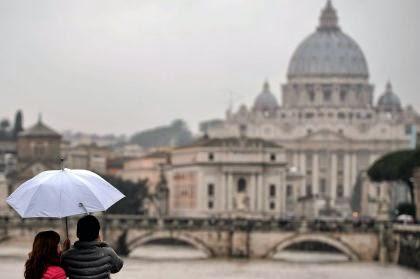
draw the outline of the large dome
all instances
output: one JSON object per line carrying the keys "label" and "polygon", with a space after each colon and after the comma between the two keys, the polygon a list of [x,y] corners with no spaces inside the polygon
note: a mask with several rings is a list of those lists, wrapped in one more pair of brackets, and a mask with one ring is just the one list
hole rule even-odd
{"label": "large dome", "polygon": [[335,9],[332,6],[329,0],[326,6],[321,13],[320,24],[316,31],[304,40],[298,47],[293,55],[289,65],[288,74],[288,78],[301,77],[355,77],[368,78],[368,68],[366,60],[362,51],[356,42],[350,37],[342,32],[338,25],[338,20]]}

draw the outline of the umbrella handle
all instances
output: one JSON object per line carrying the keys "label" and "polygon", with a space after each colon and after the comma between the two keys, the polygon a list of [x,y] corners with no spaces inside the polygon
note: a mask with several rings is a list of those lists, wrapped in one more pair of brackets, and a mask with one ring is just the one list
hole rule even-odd
{"label": "umbrella handle", "polygon": [[83,204],[84,203],[79,203],[79,207],[82,207],[84,210],[87,216],[88,214],[89,216],[89,213],[86,208]]}

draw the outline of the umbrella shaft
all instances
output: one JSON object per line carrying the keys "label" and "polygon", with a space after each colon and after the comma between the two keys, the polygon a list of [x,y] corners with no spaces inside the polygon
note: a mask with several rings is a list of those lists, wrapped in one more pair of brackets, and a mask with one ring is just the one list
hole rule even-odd
{"label": "umbrella shaft", "polygon": [[68,217],[65,217],[65,225],[66,235],[66,239],[69,239],[68,224]]}

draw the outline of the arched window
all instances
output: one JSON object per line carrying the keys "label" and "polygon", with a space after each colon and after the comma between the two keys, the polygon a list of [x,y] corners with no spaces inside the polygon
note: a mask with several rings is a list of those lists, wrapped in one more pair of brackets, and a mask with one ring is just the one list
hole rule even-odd
{"label": "arched window", "polygon": [[242,192],[246,192],[246,180],[244,178],[240,178],[238,181],[237,186],[237,191],[238,193]]}
{"label": "arched window", "polygon": [[276,189],[275,185],[271,184],[269,189],[270,197],[275,197],[276,195]]}
{"label": "arched window", "polygon": [[214,159],[214,154],[213,153],[209,153],[208,155],[208,159],[209,161],[213,161]]}
{"label": "arched window", "polygon": [[214,184],[210,183],[212,184],[208,184],[208,188],[207,189],[208,195],[209,197],[213,197],[215,192],[214,188]]}

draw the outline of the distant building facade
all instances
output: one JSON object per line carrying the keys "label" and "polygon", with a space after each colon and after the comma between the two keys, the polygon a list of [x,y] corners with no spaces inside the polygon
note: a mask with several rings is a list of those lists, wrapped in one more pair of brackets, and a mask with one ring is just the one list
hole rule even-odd
{"label": "distant building facade", "polygon": [[0,216],[4,215],[3,216],[8,214],[9,212],[9,207],[6,202],[6,200],[9,194],[8,191],[8,187],[6,177],[5,175],[0,173]]}
{"label": "distant building facade", "polygon": [[18,134],[17,143],[17,164],[16,175],[12,176],[13,183],[12,184],[14,188],[18,186],[23,182],[31,178],[44,170],[55,169],[60,169],[60,158],[61,154],[60,149],[62,138],[60,134],[44,124],[41,118],[39,118],[38,122],[33,126]]}
{"label": "distant building facade", "polygon": [[85,145],[71,146],[64,143],[61,148],[61,154],[65,160],[64,164],[66,168],[75,169],[86,169],[92,171],[101,175],[106,174],[107,170],[107,160],[110,156],[111,150],[106,147],[100,147],[96,145]]}
{"label": "distant building facade", "polygon": [[369,81],[369,74],[367,62],[361,49],[353,39],[341,31],[336,12],[329,0],[322,11],[317,29],[298,46],[291,59],[288,70],[287,82],[281,86],[282,92],[281,105],[271,91],[268,82],[264,83],[263,88],[250,109],[243,104],[236,112],[228,110],[223,121],[212,120],[201,125],[205,134],[212,138],[226,138],[239,136],[241,130],[246,129],[248,136],[274,141],[285,148],[285,161],[305,176],[298,188],[302,202],[309,204],[316,217],[323,211],[338,211],[342,217],[351,215],[350,201],[358,175],[380,156],[391,151],[413,147],[411,130],[420,130],[420,115],[411,107],[404,108],[389,82],[376,104],[374,100],[374,87]]}
{"label": "distant building facade", "polygon": [[161,167],[165,166],[170,164],[170,151],[155,151],[141,157],[137,158],[133,158],[128,160],[124,162],[122,172],[121,170],[120,177],[124,180],[128,180],[134,182],[138,182],[143,180],[147,180],[148,192],[151,194],[155,193],[155,189],[159,182],[161,177]]}
{"label": "distant building facade", "polygon": [[174,216],[223,216],[227,217],[238,216],[283,216],[295,214],[298,189],[300,181],[298,175],[288,169],[285,154],[282,147],[274,143],[260,139],[242,136],[227,138],[203,138],[192,144],[174,149],[171,153],[171,163],[166,172],[166,177],[168,181],[169,201],[169,215]]}

